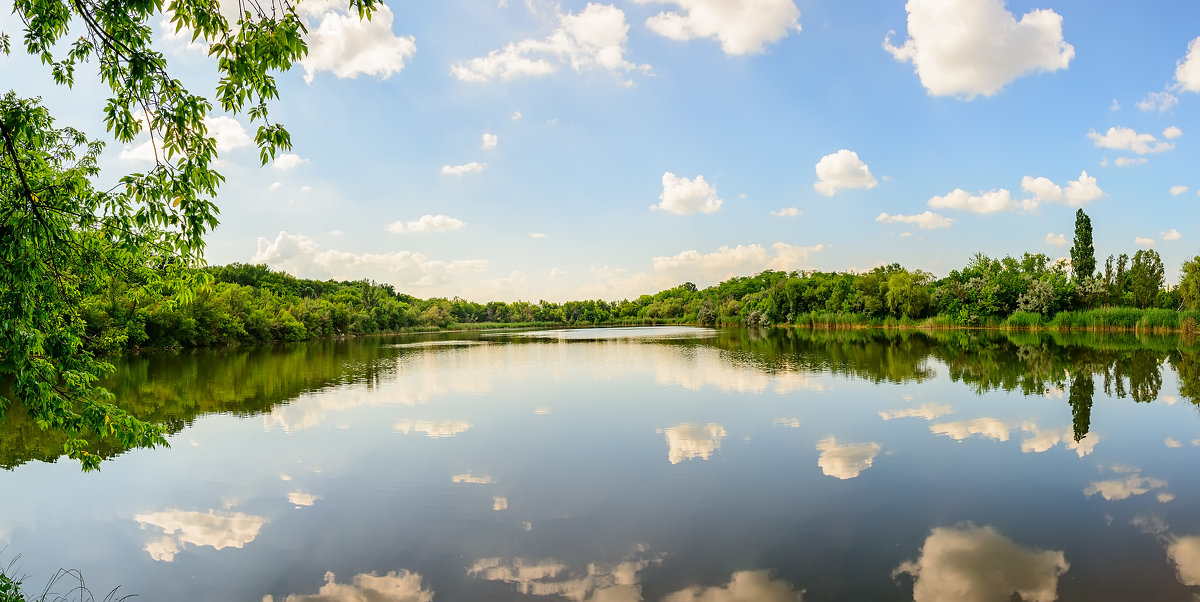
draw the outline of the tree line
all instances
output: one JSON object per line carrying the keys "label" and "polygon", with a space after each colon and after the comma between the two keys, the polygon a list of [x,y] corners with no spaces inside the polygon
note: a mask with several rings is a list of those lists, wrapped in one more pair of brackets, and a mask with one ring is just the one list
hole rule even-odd
{"label": "tree line", "polygon": [[84,299],[81,308],[92,349],[103,352],[152,347],[199,347],[291,341],[424,329],[475,328],[496,325],[581,325],[687,323],[706,325],[878,325],[985,326],[989,325],[1082,327],[1105,326],[1133,328],[1151,318],[1150,327],[1195,329],[1200,307],[1200,256],[1184,265],[1180,285],[1166,287],[1162,258],[1152,249],[1107,258],[1100,270],[1091,251],[1090,222],[1080,210],[1072,262],[1054,261],[1042,253],[995,259],[978,252],[962,267],[941,278],[892,263],[865,272],[773,271],[733,278],[701,290],[690,282],[636,299],[481,303],[454,297],[421,299],[374,281],[304,280],[262,265],[234,264],[201,269],[149,269],[123,277],[114,274]]}

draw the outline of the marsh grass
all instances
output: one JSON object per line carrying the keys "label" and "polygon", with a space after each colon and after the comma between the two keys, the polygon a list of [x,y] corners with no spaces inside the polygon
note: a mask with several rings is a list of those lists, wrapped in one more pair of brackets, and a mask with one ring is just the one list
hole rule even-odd
{"label": "marsh grass", "polygon": [[89,588],[81,572],[76,569],[60,569],[53,575],[40,594],[28,594],[22,591],[27,576],[14,576],[19,573],[15,568],[19,556],[12,559],[6,566],[0,567],[0,602],[119,602],[134,598],[134,595],[122,595],[118,593],[119,587],[112,590],[102,598],[97,598]]}
{"label": "marsh grass", "polygon": [[1004,323],[1005,327],[1010,328],[1036,328],[1042,326],[1044,318],[1040,313],[1018,311],[1009,316]]}

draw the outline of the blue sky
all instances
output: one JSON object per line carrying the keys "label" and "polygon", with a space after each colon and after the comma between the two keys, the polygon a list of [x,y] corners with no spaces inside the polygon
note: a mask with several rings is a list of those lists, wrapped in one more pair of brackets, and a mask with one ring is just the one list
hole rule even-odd
{"label": "blue sky", "polygon": [[[832,2],[828,0],[614,0],[610,3],[533,0],[390,1],[369,24],[358,23],[336,2],[305,0],[298,5],[310,25],[310,60],[280,77],[282,98],[272,116],[290,128],[295,146],[291,159],[259,168],[245,117],[213,116],[227,182],[217,199],[223,223],[207,238],[209,263],[262,262],[309,278],[375,279],[417,296],[459,296],[476,300],[626,298],[691,281],[701,286],[767,269],[863,270],[891,261],[944,276],[978,251],[994,256],[1035,252],[1066,257],[1078,206],[1092,216],[1098,258],[1152,247],[1163,256],[1169,280],[1200,248],[1196,137],[1200,93],[1200,4],[1178,1],[1136,5],[1115,2],[946,0]],[[101,136],[102,91],[87,76],[72,90],[54,86],[39,65],[18,53],[0,60],[4,83],[25,96],[42,95],[61,121]],[[161,40],[174,69],[196,91],[212,91],[215,71],[202,51],[164,35]],[[110,143],[103,166],[114,182],[122,173],[148,168],[143,149]],[[19,23],[4,9],[0,29],[19,35]]]}

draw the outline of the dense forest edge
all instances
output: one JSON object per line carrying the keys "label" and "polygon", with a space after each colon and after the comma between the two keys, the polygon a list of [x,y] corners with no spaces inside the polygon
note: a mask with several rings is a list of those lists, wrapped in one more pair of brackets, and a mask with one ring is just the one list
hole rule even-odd
{"label": "dense forest edge", "polygon": [[1200,256],[1184,265],[1179,285],[1165,286],[1162,261],[1154,250],[1140,250],[1132,257],[1110,258],[1094,277],[1075,278],[1064,264],[1039,253],[995,259],[977,253],[965,266],[940,279],[893,264],[865,272],[765,271],[752,276],[735,277],[702,290],[689,283],[634,299],[480,303],[457,298],[420,299],[374,281],[305,280],[261,265],[236,264],[110,280],[107,287],[86,297],[81,308],[93,350],[104,353],[150,348],[184,348],[254,344],[425,330],[597,325],[690,324],[713,326],[901,327],[924,328],[987,328],[1200,333]]}

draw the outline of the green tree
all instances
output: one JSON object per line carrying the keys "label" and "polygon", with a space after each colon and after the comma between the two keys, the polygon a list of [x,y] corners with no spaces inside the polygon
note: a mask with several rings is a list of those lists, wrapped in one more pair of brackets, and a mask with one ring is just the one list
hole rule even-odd
{"label": "green tree", "polygon": [[1096,267],[1095,252],[1093,242],[1091,219],[1084,213],[1082,209],[1078,209],[1076,213],[1074,242],[1070,252],[1074,276],[1076,280],[1093,277]]}
{"label": "green tree", "polygon": [[894,273],[889,277],[887,285],[886,300],[888,308],[893,315],[912,318],[921,317],[931,301],[926,285],[931,278],[928,274],[918,271],[912,274],[902,270]]}
{"label": "green tree", "polygon": [[[306,53],[305,25],[287,0],[239,4],[240,12],[234,24],[221,14],[218,0],[137,0],[122,2],[69,2],[65,0],[14,0],[12,11],[24,25],[22,40],[25,52],[43,62],[60,85],[74,85],[77,67],[91,61],[110,96],[101,110],[106,127],[117,142],[130,143],[145,129],[151,136],[157,162],[148,172],[125,175],[106,193],[92,188],[100,176],[96,160],[102,146],[69,128],[59,128],[40,102],[8,92],[0,103],[0,330],[0,377],[13,379],[12,396],[26,407],[41,428],[65,432],[65,450],[86,469],[98,467],[100,459],[86,451],[87,437],[114,438],[126,446],[165,445],[162,429],[121,412],[97,381],[111,369],[87,352],[79,297],[101,286],[106,276],[129,274],[144,268],[173,269],[202,264],[203,235],[217,223],[214,197],[223,178],[213,167],[218,151],[204,124],[214,106],[208,99],[191,93],[168,72],[166,58],[154,48],[151,24],[162,13],[178,31],[188,30],[207,43],[220,75],[214,96],[222,111],[247,114],[258,125],[255,138],[264,165],[278,150],[291,148],[287,129],[269,120],[267,103],[279,97],[273,73],[288,69]],[[377,0],[348,0],[361,17],[370,17]],[[12,52],[9,32],[0,32],[0,52]],[[0,398],[0,414],[12,400]]]}
{"label": "green tree", "polygon": [[1152,307],[1158,292],[1162,289],[1164,281],[1164,265],[1157,251],[1151,250],[1140,250],[1135,253],[1129,272],[1130,289],[1136,307],[1147,308]]}
{"label": "green tree", "polygon": [[1200,254],[1191,260],[1184,263],[1181,270],[1181,280],[1178,289],[1181,295],[1184,308],[1191,310],[1200,310]]}

